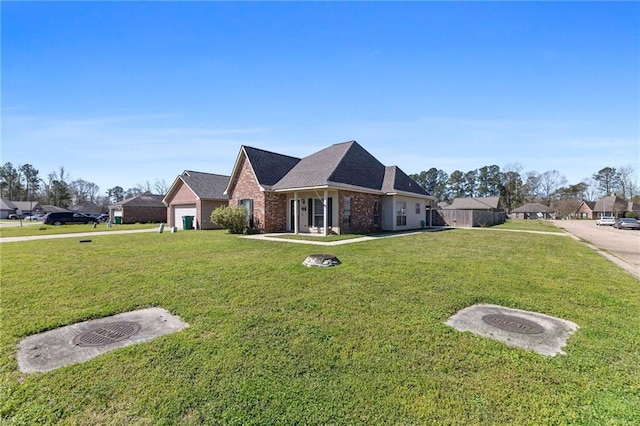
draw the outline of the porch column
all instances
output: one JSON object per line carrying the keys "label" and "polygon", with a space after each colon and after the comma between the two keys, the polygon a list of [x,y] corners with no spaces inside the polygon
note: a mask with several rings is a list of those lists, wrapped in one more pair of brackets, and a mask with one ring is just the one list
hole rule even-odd
{"label": "porch column", "polygon": [[294,201],[293,206],[294,212],[292,212],[292,214],[294,218],[294,222],[293,226],[294,230],[294,234],[298,235],[299,231],[299,202],[297,192],[294,192]]}
{"label": "porch column", "polygon": [[429,214],[428,227],[431,228],[432,228],[433,215],[432,200],[430,200],[428,201],[429,205]]}
{"label": "porch column", "polygon": [[328,191],[326,188],[324,191],[323,214],[324,212],[323,216],[324,222],[323,220],[324,230],[324,234],[322,235],[327,236],[328,234],[328,213],[329,215],[328,208]]}

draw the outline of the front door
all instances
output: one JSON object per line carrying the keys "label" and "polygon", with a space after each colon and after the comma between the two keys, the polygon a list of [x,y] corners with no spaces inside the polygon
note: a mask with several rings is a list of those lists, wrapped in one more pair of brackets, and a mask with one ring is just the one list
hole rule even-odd
{"label": "front door", "polygon": [[[295,227],[295,215],[297,212],[298,225],[300,228],[300,205],[296,213],[295,204],[295,200],[291,198],[290,203],[290,212],[289,227],[289,231],[292,232],[296,232]],[[300,200],[298,200],[298,203],[300,203]],[[299,233],[299,228],[298,231]]]}

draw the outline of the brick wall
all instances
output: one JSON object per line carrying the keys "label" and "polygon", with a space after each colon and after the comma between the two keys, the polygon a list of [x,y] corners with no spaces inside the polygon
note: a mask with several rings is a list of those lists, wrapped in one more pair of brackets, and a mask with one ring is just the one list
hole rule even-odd
{"label": "brick wall", "polygon": [[265,194],[260,189],[259,185],[247,160],[243,156],[240,166],[240,172],[237,181],[234,186],[230,195],[229,206],[237,206],[239,201],[245,199],[253,199],[253,205],[254,225],[262,229],[265,219]]}
{"label": "brick wall", "polygon": [[286,195],[269,192],[264,194],[265,196],[265,209],[264,232],[284,232],[287,228],[287,214]]}
{"label": "brick wall", "polygon": [[144,207],[124,206],[122,212],[122,223],[126,224],[141,223],[146,223],[150,222],[155,223],[165,223],[167,220],[167,209],[164,207]]}
{"label": "brick wall", "polygon": [[[367,232],[378,231],[382,229],[382,196],[373,194],[361,193],[349,191],[339,191],[339,205],[338,218],[342,233],[355,232]],[[351,198],[351,225],[348,229],[343,223],[344,200],[346,196]],[[377,200],[380,205],[380,223],[374,226],[374,204]]]}

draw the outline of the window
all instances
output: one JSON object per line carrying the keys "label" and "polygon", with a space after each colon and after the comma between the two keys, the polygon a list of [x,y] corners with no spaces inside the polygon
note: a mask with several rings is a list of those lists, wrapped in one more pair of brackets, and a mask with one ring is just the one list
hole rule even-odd
{"label": "window", "polygon": [[253,200],[251,199],[243,199],[238,201],[238,206],[243,206],[247,212],[247,226],[251,228],[254,226],[253,209]]}
{"label": "window", "polygon": [[381,214],[380,203],[379,201],[375,201],[373,207],[373,224],[378,227],[381,223]]}
{"label": "window", "polygon": [[351,201],[352,201],[351,197],[344,197],[343,202],[343,212],[342,219],[343,217],[343,222],[342,226],[346,228],[350,228],[351,226]]}
{"label": "window", "polygon": [[415,211],[417,215],[418,213],[418,216],[421,212],[421,208],[420,203],[415,203]]}
{"label": "window", "polygon": [[406,226],[407,224],[407,203],[404,201],[398,201],[396,204],[396,226]]}
{"label": "window", "polygon": [[[309,204],[308,225],[313,227],[320,228],[324,227],[324,204],[322,199],[312,199],[308,199]],[[333,198],[329,197],[327,206],[328,212],[328,227],[334,226],[332,224],[332,199]]]}
{"label": "window", "polygon": [[322,200],[318,199],[314,199],[313,218],[313,224],[316,228],[323,227],[324,225],[324,208]]}

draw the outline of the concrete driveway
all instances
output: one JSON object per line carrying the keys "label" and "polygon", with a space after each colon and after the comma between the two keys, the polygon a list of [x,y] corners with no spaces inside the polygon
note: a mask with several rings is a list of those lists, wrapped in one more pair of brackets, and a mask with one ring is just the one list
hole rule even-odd
{"label": "concrete driveway", "polygon": [[558,220],[553,222],[554,224],[582,241],[590,247],[609,259],[635,276],[640,279],[640,231],[622,230],[615,229],[611,226],[597,226],[594,220]]}

